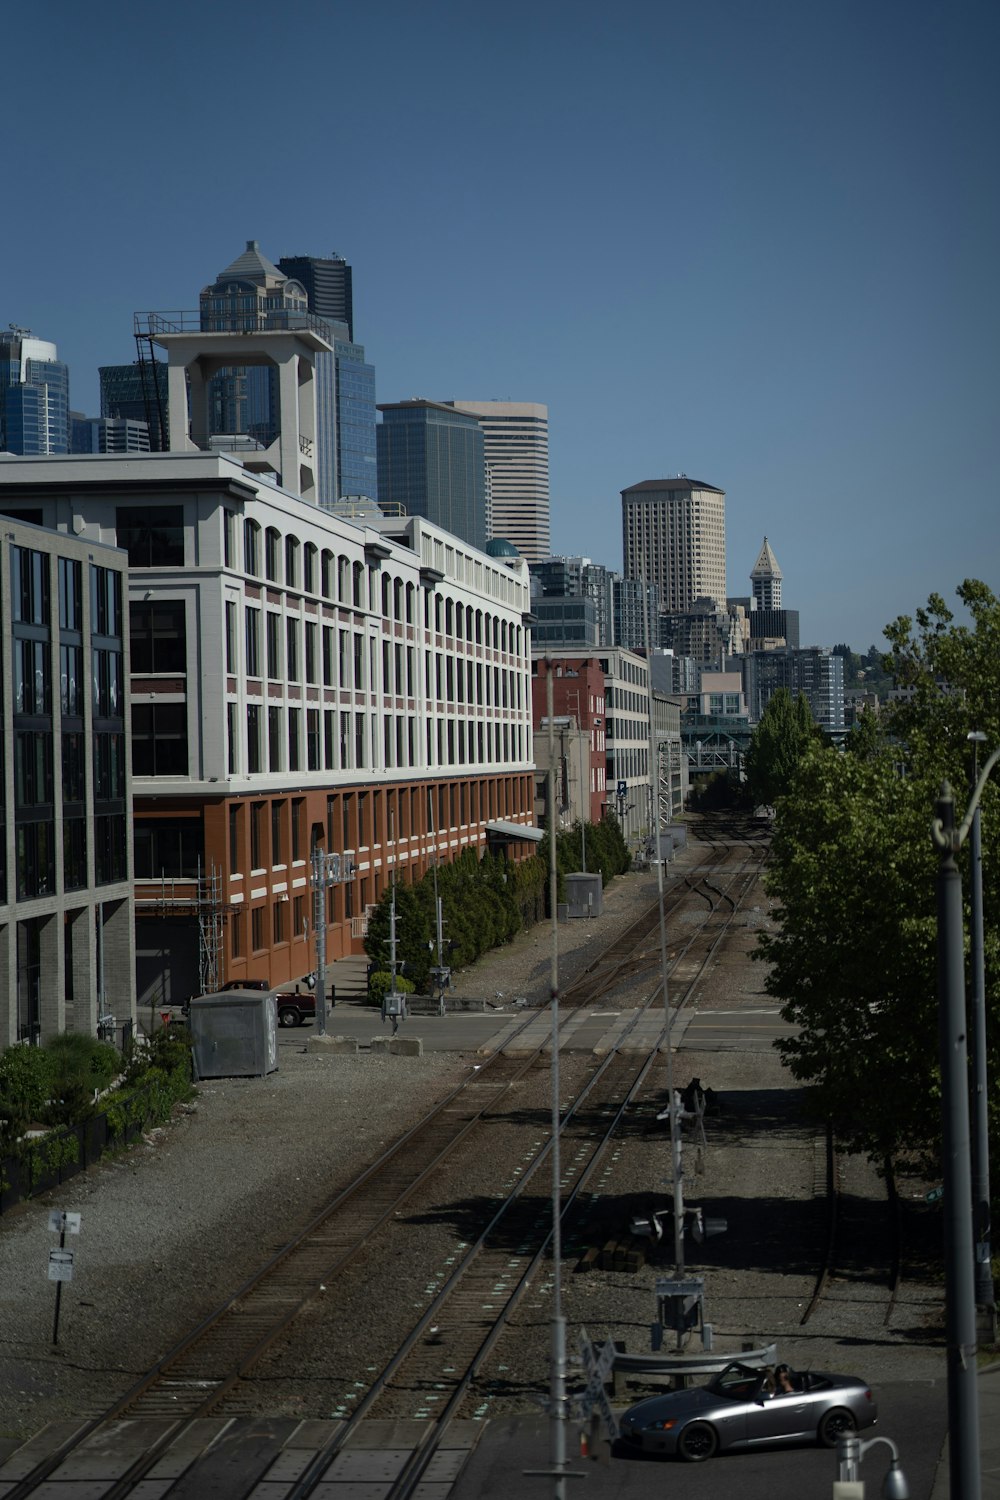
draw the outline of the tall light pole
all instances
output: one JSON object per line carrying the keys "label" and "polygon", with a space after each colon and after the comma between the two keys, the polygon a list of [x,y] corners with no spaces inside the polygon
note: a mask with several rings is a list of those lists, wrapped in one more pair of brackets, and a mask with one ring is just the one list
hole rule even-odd
{"label": "tall light pole", "polygon": [[974,753],[972,783],[973,808],[970,843],[971,877],[971,964],[972,993],[970,1034],[973,1094],[972,1184],[975,1244],[975,1301],[981,1315],[984,1341],[994,1343],[997,1335],[997,1321],[991,1262],[991,1239],[985,977],[981,831],[981,813],[976,791],[978,776],[978,747],[988,739],[983,731],[972,731],[967,736]]}
{"label": "tall light pole", "polygon": [[969,832],[986,780],[1000,756],[999,749],[990,756],[977,783],[964,821],[956,828],[954,798],[948,781],[942,783],[931,832],[939,860],[937,891],[938,973],[945,1227],[946,1328],[948,1397],[950,1494],[962,1500],[980,1500],[979,1410],[976,1359],[976,1309],[972,1218],[971,1155],[965,1001],[964,947],[961,878],[955,858]]}
{"label": "tall light pole", "polygon": [[553,1312],[551,1330],[549,1417],[550,1431],[550,1463],[554,1481],[554,1500],[566,1500],[566,1425],[567,1413],[566,1390],[567,1376],[566,1323],[562,1306],[561,1258],[561,1171],[559,1037],[558,898],[557,881],[554,711],[552,659],[546,658],[546,707],[548,719],[548,810],[551,941],[551,1072]]}

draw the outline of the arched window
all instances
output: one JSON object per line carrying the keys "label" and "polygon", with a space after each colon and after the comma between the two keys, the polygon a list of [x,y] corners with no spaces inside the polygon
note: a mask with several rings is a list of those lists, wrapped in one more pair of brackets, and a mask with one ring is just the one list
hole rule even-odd
{"label": "arched window", "polygon": [[321,592],[324,599],[332,600],[334,598],[333,579],[334,553],[327,549],[323,549],[321,556]]}
{"label": "arched window", "polygon": [[259,576],[260,568],[260,527],[255,521],[247,519],[244,523],[244,571],[251,576]]}

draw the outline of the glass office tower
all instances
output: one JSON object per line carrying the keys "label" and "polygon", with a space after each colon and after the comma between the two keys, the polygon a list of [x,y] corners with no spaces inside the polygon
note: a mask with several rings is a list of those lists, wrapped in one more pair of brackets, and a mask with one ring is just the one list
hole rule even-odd
{"label": "glass office tower", "polygon": [[58,359],[56,345],[33,337],[28,329],[13,328],[0,336],[0,450],[25,455],[69,453],[69,377],[67,365]]}
{"label": "glass office tower", "polygon": [[421,399],[377,406],[383,418],[377,429],[377,460],[380,503],[401,504],[407,514],[424,517],[481,550],[487,543],[486,506],[486,480],[483,431],[476,417],[451,407]]}

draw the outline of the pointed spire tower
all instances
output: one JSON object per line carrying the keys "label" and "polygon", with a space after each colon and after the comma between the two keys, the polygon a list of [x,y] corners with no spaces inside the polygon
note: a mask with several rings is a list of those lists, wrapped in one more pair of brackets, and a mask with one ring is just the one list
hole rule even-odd
{"label": "pointed spire tower", "polygon": [[770,544],[765,536],[759,555],[750,575],[754,599],[758,609],[781,609],[781,598],[782,572]]}

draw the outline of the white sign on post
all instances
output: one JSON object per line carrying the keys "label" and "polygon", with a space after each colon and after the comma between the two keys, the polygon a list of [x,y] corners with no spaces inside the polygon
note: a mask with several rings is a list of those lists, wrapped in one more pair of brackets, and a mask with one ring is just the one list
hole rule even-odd
{"label": "white sign on post", "polygon": [[54,1233],[80,1234],[81,1214],[77,1212],[68,1212],[55,1209],[50,1211],[48,1228]]}
{"label": "white sign on post", "polygon": [[74,1252],[62,1249],[50,1249],[48,1265],[48,1280],[56,1282],[71,1281],[73,1276],[73,1268]]}

